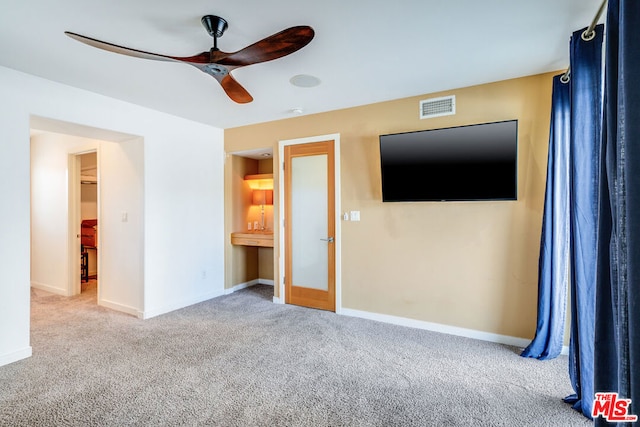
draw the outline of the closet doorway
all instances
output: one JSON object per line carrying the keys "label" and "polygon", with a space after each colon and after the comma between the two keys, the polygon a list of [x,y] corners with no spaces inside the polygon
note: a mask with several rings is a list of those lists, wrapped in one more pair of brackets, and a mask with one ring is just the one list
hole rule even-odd
{"label": "closet doorway", "polygon": [[79,198],[74,201],[76,212],[79,207],[80,215],[80,293],[89,293],[97,295],[98,283],[98,222],[98,193],[99,189],[98,180],[98,171],[97,152],[94,151],[76,155],[80,168],[80,174],[79,178],[80,184]]}

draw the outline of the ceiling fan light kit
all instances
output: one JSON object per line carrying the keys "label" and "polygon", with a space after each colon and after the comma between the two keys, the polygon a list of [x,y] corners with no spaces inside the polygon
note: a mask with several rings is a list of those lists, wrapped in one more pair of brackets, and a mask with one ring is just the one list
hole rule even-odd
{"label": "ceiling fan light kit", "polygon": [[177,57],[147,52],[117,45],[71,32],[65,31],[66,35],[87,45],[112,52],[134,57],[152,60],[175,62],[181,62],[195,67],[216,79],[230,99],[241,104],[251,102],[254,98],[231,76],[231,71],[237,68],[280,58],[296,52],[311,42],[315,34],[313,29],[309,26],[299,26],[291,27],[274,34],[235,52],[222,52],[217,45],[217,39],[222,36],[228,28],[227,20],[214,15],[206,15],[201,18],[202,25],[213,39],[213,46],[210,51],[187,57]]}

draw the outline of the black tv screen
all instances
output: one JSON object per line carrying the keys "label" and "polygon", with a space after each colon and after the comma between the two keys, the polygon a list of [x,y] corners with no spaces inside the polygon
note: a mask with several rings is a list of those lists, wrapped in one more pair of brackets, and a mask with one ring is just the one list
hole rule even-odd
{"label": "black tv screen", "polygon": [[517,120],[505,121],[439,129],[384,135],[379,136],[381,163],[382,191],[383,202],[444,201],[517,200]]}

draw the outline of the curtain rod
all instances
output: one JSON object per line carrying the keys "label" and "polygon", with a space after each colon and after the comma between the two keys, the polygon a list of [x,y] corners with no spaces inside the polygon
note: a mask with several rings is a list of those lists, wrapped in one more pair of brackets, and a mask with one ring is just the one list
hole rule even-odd
{"label": "curtain rod", "polygon": [[[594,30],[604,10],[608,0],[603,0],[603,1],[598,10],[596,14],[588,28],[583,32],[581,36],[583,40],[587,41],[591,40],[596,35]],[[570,65],[560,79],[564,83],[568,83],[570,79]]]}

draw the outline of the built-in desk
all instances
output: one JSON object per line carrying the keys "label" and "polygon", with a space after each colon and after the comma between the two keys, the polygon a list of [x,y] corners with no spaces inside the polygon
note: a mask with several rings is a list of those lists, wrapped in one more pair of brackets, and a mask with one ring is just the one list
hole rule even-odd
{"label": "built-in desk", "polygon": [[249,231],[245,232],[237,232],[231,233],[231,244],[234,245],[250,246],[263,247],[273,247],[273,232],[259,231]]}

